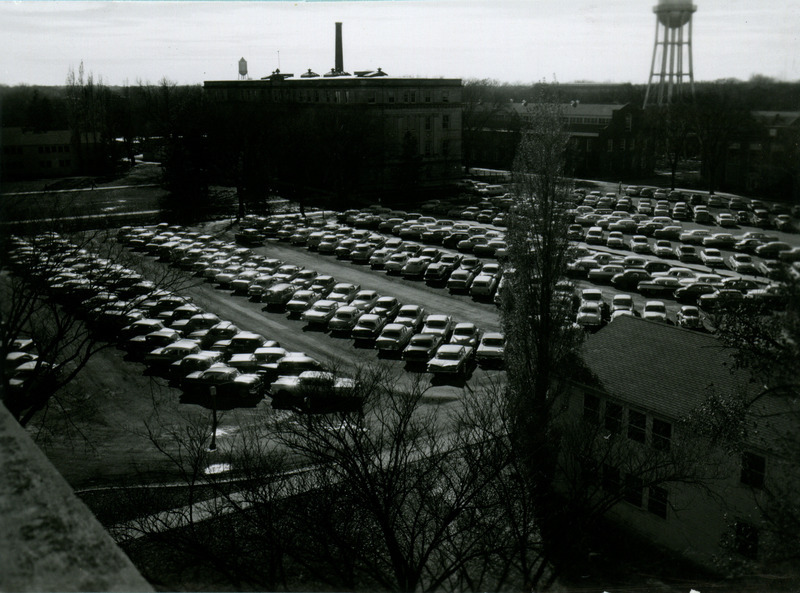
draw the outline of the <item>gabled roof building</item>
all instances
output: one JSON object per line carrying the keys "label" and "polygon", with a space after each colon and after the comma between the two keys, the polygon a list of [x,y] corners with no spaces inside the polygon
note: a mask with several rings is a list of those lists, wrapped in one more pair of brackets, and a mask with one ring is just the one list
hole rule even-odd
{"label": "gabled roof building", "polygon": [[[750,561],[760,559],[774,532],[764,524],[763,508],[770,503],[766,492],[789,479],[798,480],[796,461],[787,458],[781,439],[784,434],[799,434],[797,396],[765,395],[763,387],[753,384],[746,372],[733,371],[732,354],[715,336],[625,315],[586,339],[581,353],[587,374],[572,384],[568,407],[569,415],[598,427],[599,438],[612,440],[635,456],[663,452],[665,463],[674,463],[682,442],[691,437],[695,453],[709,461],[711,470],[697,482],[679,481],[648,484],[647,475],[626,474],[627,465],[606,457],[600,461],[597,478],[603,489],[620,488],[624,494],[608,513],[611,519],[662,547],[673,550],[702,565],[716,567],[718,558],[734,556]],[[711,395],[718,401],[746,400],[750,402],[744,434],[733,446],[721,449],[699,434],[687,434],[685,420],[696,421],[707,413]]]}

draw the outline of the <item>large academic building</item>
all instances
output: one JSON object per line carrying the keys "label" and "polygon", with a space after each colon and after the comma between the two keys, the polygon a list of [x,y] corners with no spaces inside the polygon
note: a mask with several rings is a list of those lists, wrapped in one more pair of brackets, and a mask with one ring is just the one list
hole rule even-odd
{"label": "large academic building", "polygon": [[[298,142],[303,144],[298,152],[324,167],[333,162],[350,177],[345,185],[332,171],[318,177],[313,171],[298,176],[321,183],[368,192],[390,191],[405,187],[435,187],[457,179],[461,174],[461,140],[462,84],[460,79],[400,78],[391,76],[381,70],[345,72],[341,55],[341,29],[337,26],[336,67],[321,76],[309,70],[298,76],[277,71],[259,80],[205,81],[204,87],[208,100],[232,113],[257,113],[262,126],[274,129],[273,139],[288,145]],[[331,159],[314,156],[320,149],[319,142]]]}

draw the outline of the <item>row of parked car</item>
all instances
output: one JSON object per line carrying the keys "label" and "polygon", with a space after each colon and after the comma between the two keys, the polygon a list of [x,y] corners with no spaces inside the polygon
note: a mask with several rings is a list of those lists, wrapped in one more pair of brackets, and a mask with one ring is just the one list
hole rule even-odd
{"label": "row of parked car", "polygon": [[[206,277],[218,287],[263,302],[267,310],[287,312],[289,316],[301,319],[308,325],[331,331],[335,335],[345,335],[360,343],[370,343],[382,353],[395,353],[411,364],[424,362],[427,370],[433,373],[455,372],[463,375],[473,361],[488,365],[503,365],[502,334],[485,334],[473,323],[457,323],[446,315],[426,315],[424,309],[417,305],[402,305],[395,297],[382,295],[349,282],[337,282],[331,275],[319,275],[316,271],[257,255],[248,250],[244,253],[236,245],[212,240],[196,261],[210,263],[225,258],[212,268],[199,266],[196,273]],[[455,364],[440,362],[439,351],[452,353],[455,345],[462,356]],[[147,230],[130,229],[122,239],[130,245],[132,238]],[[169,238],[167,243],[174,242],[178,234],[168,231],[160,234]],[[176,265],[187,267],[186,258],[171,259]]]}

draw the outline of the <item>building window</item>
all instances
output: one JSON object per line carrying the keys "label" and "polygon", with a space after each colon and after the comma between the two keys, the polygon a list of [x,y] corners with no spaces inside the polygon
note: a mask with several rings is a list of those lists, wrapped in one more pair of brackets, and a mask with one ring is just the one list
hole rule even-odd
{"label": "building window", "polygon": [[431,156],[432,149],[432,145],[431,140],[425,140],[424,147],[424,152],[425,156]]}
{"label": "building window", "polygon": [[443,114],[442,117],[442,129],[446,129],[445,130],[449,129],[450,119],[448,114]]}
{"label": "building window", "polygon": [[646,437],[646,414],[633,410],[628,410],[628,427],[627,434],[628,438],[640,443],[645,443]]}
{"label": "building window", "polygon": [[392,104],[395,103],[395,91],[391,90],[387,92],[387,97],[388,103]]}
{"label": "building window", "polygon": [[606,402],[604,423],[606,429],[615,434],[621,432],[622,422],[622,406],[610,402]]}
{"label": "building window", "polygon": [[640,477],[633,475],[625,475],[623,496],[625,501],[635,506],[639,507],[643,507],[643,483]]}
{"label": "building window", "polygon": [[431,91],[430,90],[426,90],[425,92],[424,90],[424,102],[426,103],[430,103],[432,99]]}
{"label": "building window", "polygon": [[619,141],[620,148],[619,148],[621,152],[625,152],[626,148],[626,139],[624,138]]}
{"label": "building window", "polygon": [[335,101],[336,103],[340,103],[342,102],[342,98],[341,91],[335,91]]}
{"label": "building window", "polygon": [[431,129],[431,120],[432,120],[431,116],[426,116],[425,119],[425,129],[426,131],[430,131]]}
{"label": "building window", "polygon": [[607,142],[607,152],[613,152],[613,139],[608,139]]}
{"label": "building window", "polygon": [[742,454],[742,463],[740,480],[743,484],[759,489],[764,487],[765,469],[765,457],[747,452]]}
{"label": "building window", "polygon": [[736,522],[735,527],[735,539],[734,544],[736,552],[748,558],[756,559],[758,555],[758,529],[754,526],[745,522]]}
{"label": "building window", "polygon": [[351,98],[350,95],[350,91],[345,91],[345,101],[346,103],[350,103]]}
{"label": "building window", "polygon": [[442,147],[442,153],[444,156],[448,156],[450,152],[450,143],[448,139],[444,139],[443,141],[442,139],[441,149]]}
{"label": "building window", "polygon": [[667,490],[664,487],[652,486],[648,490],[648,511],[664,519],[667,519],[668,494]]}
{"label": "building window", "polygon": [[442,91],[442,102],[446,102],[445,103],[449,102],[449,91]]}
{"label": "building window", "polygon": [[604,491],[616,495],[620,490],[621,484],[620,473],[619,469],[607,464],[604,464],[602,470],[601,485]]}
{"label": "building window", "polygon": [[588,393],[584,393],[584,420],[597,424],[600,420],[600,401],[598,397]]}
{"label": "building window", "polygon": [[667,422],[657,419],[653,419],[652,432],[652,447],[661,451],[669,451],[671,442],[671,424]]}
{"label": "building window", "polygon": [[375,91],[370,91],[368,94],[368,103],[372,104],[376,102],[376,96]]}
{"label": "building window", "polygon": [[632,128],[632,115],[628,113],[625,117],[625,131],[631,132]]}
{"label": "building window", "polygon": [[410,102],[412,103],[416,103],[417,95],[417,90],[416,92],[415,90],[410,92]]}

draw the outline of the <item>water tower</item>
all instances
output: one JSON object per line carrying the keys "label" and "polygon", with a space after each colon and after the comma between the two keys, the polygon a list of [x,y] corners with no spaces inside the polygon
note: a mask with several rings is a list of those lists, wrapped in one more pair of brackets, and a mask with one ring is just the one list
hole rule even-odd
{"label": "water tower", "polygon": [[246,60],[242,57],[239,61],[238,66],[239,80],[247,80],[247,64]]}
{"label": "water tower", "polygon": [[688,80],[689,86],[688,92],[694,93],[691,40],[692,34],[692,15],[698,8],[688,0],[659,0],[653,11],[656,15],[656,27],[654,47],[644,106],[669,104],[687,92],[684,82]]}

